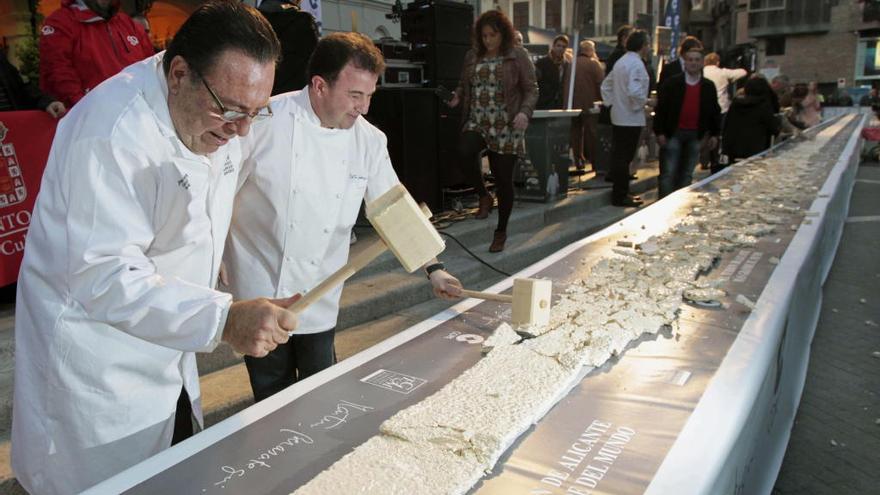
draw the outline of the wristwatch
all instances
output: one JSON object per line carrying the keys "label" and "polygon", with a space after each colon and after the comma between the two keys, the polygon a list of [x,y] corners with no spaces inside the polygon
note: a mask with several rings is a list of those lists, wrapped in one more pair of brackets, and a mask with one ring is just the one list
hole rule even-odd
{"label": "wristwatch", "polygon": [[442,262],[438,262],[427,266],[425,269],[426,276],[430,279],[430,275],[435,271],[440,270],[445,270],[445,266]]}

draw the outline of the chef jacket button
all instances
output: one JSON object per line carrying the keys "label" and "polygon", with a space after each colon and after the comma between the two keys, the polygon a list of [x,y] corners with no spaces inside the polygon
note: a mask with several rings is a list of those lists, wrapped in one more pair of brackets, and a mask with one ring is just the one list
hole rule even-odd
{"label": "chef jacket button", "polygon": [[295,223],[294,222],[290,222],[288,228],[289,226],[289,229],[293,230],[295,226]]}
{"label": "chef jacket button", "polygon": [[291,256],[287,256],[285,257],[286,261],[290,262],[294,261],[293,260]]}
{"label": "chef jacket button", "polygon": [[330,233],[330,229],[329,228],[325,228],[323,229],[324,233]]}
{"label": "chef jacket button", "polygon": [[316,260],[312,260],[311,263],[313,265],[317,265],[318,263],[318,261]]}

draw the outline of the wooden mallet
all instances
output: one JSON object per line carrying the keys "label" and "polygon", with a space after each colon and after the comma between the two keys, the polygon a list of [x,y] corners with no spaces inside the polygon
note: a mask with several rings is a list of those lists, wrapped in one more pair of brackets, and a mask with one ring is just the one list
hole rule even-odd
{"label": "wooden mallet", "polygon": [[380,237],[352,258],[346,264],[304,295],[287,309],[298,314],[356,273],[389,248],[407,271],[411,273],[425,264],[444,250],[445,243],[429,220],[431,213],[427,208],[421,208],[402,185],[398,184],[366,206],[367,217]]}
{"label": "wooden mallet", "polygon": [[522,278],[514,280],[513,291],[512,295],[506,295],[467,290],[461,290],[464,296],[487,300],[512,303],[511,325],[545,325],[549,323],[552,291],[552,282],[547,280]]}

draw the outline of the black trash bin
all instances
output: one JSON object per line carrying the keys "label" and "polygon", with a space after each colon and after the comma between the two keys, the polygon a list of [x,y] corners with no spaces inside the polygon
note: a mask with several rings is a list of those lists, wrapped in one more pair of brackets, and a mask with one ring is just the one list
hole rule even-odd
{"label": "black trash bin", "polygon": [[518,159],[514,177],[514,182],[517,200],[540,202],[548,202],[566,197],[568,188],[568,171],[571,164],[569,139],[570,133],[571,119],[579,115],[581,110],[535,110],[525,135],[527,156]]}

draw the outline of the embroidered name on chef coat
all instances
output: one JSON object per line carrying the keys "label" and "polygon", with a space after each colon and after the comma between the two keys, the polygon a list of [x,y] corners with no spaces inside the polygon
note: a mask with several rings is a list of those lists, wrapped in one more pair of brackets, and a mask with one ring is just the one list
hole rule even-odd
{"label": "embroidered name on chef coat", "polygon": [[225,164],[224,163],[223,174],[225,176],[231,174],[235,172],[235,167],[230,157],[228,156],[227,156]]}

